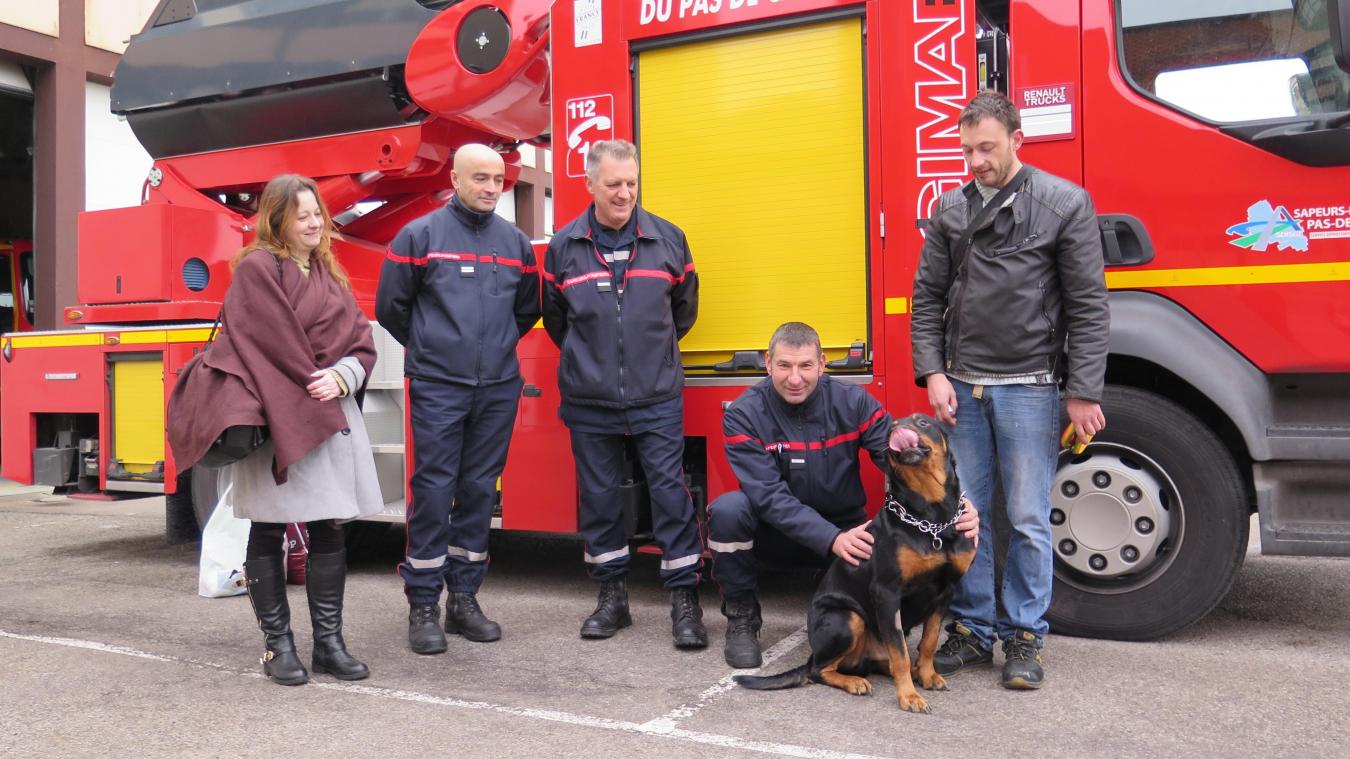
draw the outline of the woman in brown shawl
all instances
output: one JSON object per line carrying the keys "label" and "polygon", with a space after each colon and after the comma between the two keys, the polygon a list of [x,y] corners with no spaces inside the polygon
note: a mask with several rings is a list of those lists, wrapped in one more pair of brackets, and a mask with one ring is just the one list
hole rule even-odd
{"label": "woman in brown shawl", "polygon": [[203,358],[203,367],[181,378],[170,401],[169,432],[177,463],[184,469],[197,461],[224,429],[233,425],[268,424],[270,439],[253,453],[223,470],[222,482],[230,486],[236,515],[252,519],[245,564],[248,593],[267,645],[262,661],[265,674],[278,683],[298,686],[309,679],[294,646],[284,578],[283,535],[287,522],[309,522],[310,543],[307,591],[313,634],[312,671],[350,680],[368,677],[368,667],[348,654],[341,634],[346,565],[343,522],[381,512],[383,503],[367,434],[356,398],[373,368],[375,357],[370,324],[354,302],[347,275],[330,250],[331,219],[312,179],[284,174],[271,180],[260,195],[255,243],[242,249],[232,262],[233,278],[222,307],[221,332]]}

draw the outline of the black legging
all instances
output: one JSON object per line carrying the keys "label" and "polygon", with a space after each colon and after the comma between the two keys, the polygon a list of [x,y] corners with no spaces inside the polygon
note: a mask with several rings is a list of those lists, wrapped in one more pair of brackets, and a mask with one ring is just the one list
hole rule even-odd
{"label": "black legging", "polygon": [[[286,523],[270,523],[253,521],[251,525],[246,553],[246,559],[257,559],[283,556]],[[328,554],[337,553],[344,548],[345,526],[331,519],[313,521],[308,523],[309,551],[314,554]]]}

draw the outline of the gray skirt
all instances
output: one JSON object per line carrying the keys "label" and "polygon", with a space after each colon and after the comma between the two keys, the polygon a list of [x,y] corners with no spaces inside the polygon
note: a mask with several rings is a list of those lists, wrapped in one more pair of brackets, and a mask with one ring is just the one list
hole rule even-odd
{"label": "gray skirt", "polygon": [[[384,506],[368,435],[362,414],[353,395],[339,399],[349,428],[333,435],[288,468],[288,482],[277,486],[271,473],[275,450],[270,440],[243,460],[222,469],[221,490],[230,485],[235,516],[257,521],[278,523],[306,522],[324,519],[347,521],[379,514]],[[344,358],[336,367],[348,382],[348,387],[360,387],[364,380],[364,371],[356,359]]]}

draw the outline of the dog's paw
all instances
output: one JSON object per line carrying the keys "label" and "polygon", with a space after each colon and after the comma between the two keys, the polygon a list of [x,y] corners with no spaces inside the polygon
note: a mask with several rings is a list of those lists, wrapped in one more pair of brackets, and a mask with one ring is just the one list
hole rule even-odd
{"label": "dog's paw", "polygon": [[916,713],[931,714],[931,709],[924,698],[916,692],[911,694],[898,694],[898,699],[899,707],[904,711]]}
{"label": "dog's paw", "polygon": [[929,677],[920,677],[920,681],[924,689],[929,690],[944,691],[948,689],[947,681],[940,675],[935,672]]}
{"label": "dog's paw", "polygon": [[863,696],[867,696],[871,695],[871,684],[867,679],[859,677],[855,677],[843,684],[843,689],[852,695]]}

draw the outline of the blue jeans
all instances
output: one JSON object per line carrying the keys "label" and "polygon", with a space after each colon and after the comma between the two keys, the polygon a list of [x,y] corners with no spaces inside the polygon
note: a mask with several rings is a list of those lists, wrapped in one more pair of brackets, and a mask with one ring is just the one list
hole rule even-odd
{"label": "blue jeans", "polygon": [[[1031,631],[1040,641],[1049,630],[1043,618],[1050,604],[1053,578],[1053,545],[1049,521],[1050,491],[1057,464],[1059,413],[1058,389],[1053,385],[1017,385],[983,386],[979,398],[973,397],[978,386],[951,379],[957,398],[957,424],[950,443],[961,487],[980,512],[980,539],[977,554],[949,606],[953,618],[973,631],[983,645],[991,648],[996,639],[1008,639],[1019,629]],[[1001,478],[1011,530],[1001,589],[1003,614],[998,613],[995,590],[992,501],[996,475]]]}

